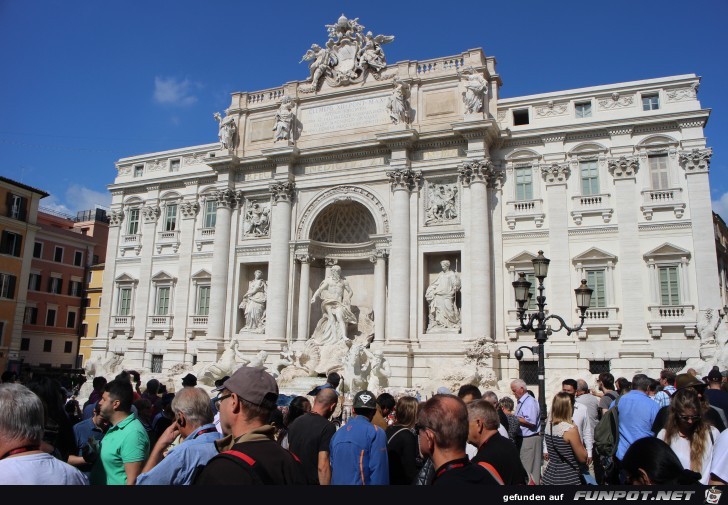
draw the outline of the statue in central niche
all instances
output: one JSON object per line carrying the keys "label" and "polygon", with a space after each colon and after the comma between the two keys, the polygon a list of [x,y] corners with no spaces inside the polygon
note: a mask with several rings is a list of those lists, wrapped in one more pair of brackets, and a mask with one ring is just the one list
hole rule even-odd
{"label": "statue in central niche", "polygon": [[334,264],[331,269],[329,278],[324,280],[312,296],[311,303],[312,305],[320,295],[322,301],[321,306],[323,316],[317,324],[312,337],[318,344],[323,345],[333,344],[347,340],[347,324],[356,324],[357,320],[350,308],[353,292],[347,280],[342,278],[340,266]]}
{"label": "statue in central niche", "polygon": [[436,279],[427,289],[425,297],[429,305],[429,320],[427,332],[429,333],[436,332],[459,331],[461,322],[459,309],[456,305],[456,293],[461,289],[461,284],[459,276],[454,272],[450,270],[450,262],[446,260],[440,262],[442,270]]}

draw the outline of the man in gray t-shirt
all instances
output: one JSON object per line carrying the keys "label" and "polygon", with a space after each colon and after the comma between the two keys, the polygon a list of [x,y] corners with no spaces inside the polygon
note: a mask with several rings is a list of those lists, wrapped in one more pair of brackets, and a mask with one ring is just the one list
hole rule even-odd
{"label": "man in gray t-shirt", "polygon": [[583,379],[577,380],[576,403],[579,403],[585,406],[587,410],[587,417],[589,418],[592,429],[595,428],[599,418],[598,414],[600,399],[590,393],[588,384]]}
{"label": "man in gray t-shirt", "polygon": [[601,419],[601,417],[609,408],[613,401],[617,399],[619,395],[614,388],[614,376],[610,373],[606,372],[599,375],[598,382],[600,391],[604,394],[599,403],[599,409],[598,418]]}

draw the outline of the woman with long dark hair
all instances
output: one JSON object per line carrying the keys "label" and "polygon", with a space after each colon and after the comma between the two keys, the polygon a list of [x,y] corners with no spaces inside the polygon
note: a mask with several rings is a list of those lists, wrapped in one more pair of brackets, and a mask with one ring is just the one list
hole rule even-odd
{"label": "woman with long dark hair", "polygon": [[395,407],[395,421],[394,425],[387,427],[386,431],[390,481],[391,485],[408,485],[412,484],[421,465],[419,458],[419,448],[418,439],[414,432],[414,426],[416,421],[419,402],[414,397],[404,396],[399,399]]}
{"label": "woman with long dark hair", "polygon": [[288,436],[287,429],[295,419],[311,411],[311,403],[305,396],[297,396],[292,399],[288,407],[288,411],[284,421],[284,425],[280,431],[278,439],[282,447],[288,449]]}
{"label": "woman with long dark hair", "polygon": [[685,485],[698,484],[701,474],[685,469],[675,453],[667,444],[658,438],[647,437],[635,441],[626,452],[621,464],[627,475],[627,482],[634,485],[662,485],[667,486],[681,484]]}
{"label": "woman with long dark hair", "polygon": [[700,482],[708,485],[710,474],[709,470],[715,441],[719,435],[719,431],[705,422],[705,407],[698,394],[693,388],[683,388],[674,393],[671,399],[668,418],[664,429],[659,432],[656,437],[666,442],[677,456],[684,468],[701,474]]}
{"label": "woman with long dark hair", "polygon": [[581,485],[579,463],[586,463],[587,453],[580,436],[578,428],[572,423],[573,409],[571,397],[568,393],[560,392],[555,395],[552,405],[551,420],[545,431],[545,440],[549,456],[549,461],[541,482],[546,485]]}

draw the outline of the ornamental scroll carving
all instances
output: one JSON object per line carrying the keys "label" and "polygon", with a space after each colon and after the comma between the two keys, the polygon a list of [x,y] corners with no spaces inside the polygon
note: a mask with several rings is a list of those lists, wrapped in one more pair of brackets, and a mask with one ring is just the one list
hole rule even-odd
{"label": "ornamental scroll carving", "polygon": [[571,173],[571,167],[567,164],[554,163],[550,165],[541,166],[541,173],[544,179],[547,184],[553,184],[566,183]]}
{"label": "ornamental scroll carving", "polygon": [[147,205],[142,208],[142,214],[144,221],[148,223],[152,222],[156,222],[161,214],[161,209],[157,206],[151,206]]}
{"label": "ornamental scroll carving", "polygon": [[666,90],[665,92],[668,102],[676,102],[697,99],[697,91],[699,85],[695,84],[689,87]]}
{"label": "ornamental scroll carving", "polygon": [[608,110],[622,108],[632,106],[634,99],[632,96],[620,96],[619,93],[613,93],[609,98],[604,98],[597,100],[600,108]]}
{"label": "ornamental scroll carving", "polygon": [[200,204],[196,201],[184,201],[180,206],[180,211],[183,218],[194,218],[200,210]]}
{"label": "ornamental scroll carving", "polygon": [[293,199],[293,195],[295,190],[295,183],[290,181],[285,181],[283,182],[278,182],[270,184],[269,188],[272,195],[273,201],[273,205],[275,205],[279,202],[289,202]]}
{"label": "ornamental scroll carving", "polygon": [[503,170],[496,169],[489,157],[483,160],[474,160],[463,162],[458,168],[460,182],[467,187],[473,182],[484,181],[489,189],[496,189],[500,187],[504,178]]}
{"label": "ornamental scroll carving", "polygon": [[618,159],[610,159],[608,162],[608,168],[613,177],[618,178],[630,178],[635,176],[639,168],[638,160],[634,158],[628,158],[623,156]]}
{"label": "ornamental scroll carving", "polygon": [[680,154],[679,159],[680,163],[686,171],[687,173],[708,172],[712,155],[712,149],[709,148],[705,149],[700,149],[696,148],[689,152],[684,152]]}
{"label": "ornamental scroll carving", "polygon": [[418,188],[422,181],[422,171],[416,171],[408,168],[406,169],[402,169],[391,171],[387,171],[386,174],[389,177],[392,190],[405,189],[410,191]]}
{"label": "ornamental scroll carving", "polygon": [[124,217],[124,215],[123,211],[119,210],[115,210],[113,211],[112,211],[109,217],[109,222],[110,226],[120,226],[123,221]]}
{"label": "ornamental scroll carving", "polygon": [[549,101],[545,106],[540,106],[535,108],[536,115],[540,117],[547,117],[558,116],[566,114],[568,110],[568,105],[561,103],[556,105],[553,101]]}

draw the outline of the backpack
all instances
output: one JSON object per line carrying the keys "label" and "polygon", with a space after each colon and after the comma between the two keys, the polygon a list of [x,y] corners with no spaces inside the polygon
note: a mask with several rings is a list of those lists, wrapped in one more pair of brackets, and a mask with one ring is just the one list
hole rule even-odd
{"label": "backpack", "polygon": [[[258,464],[256,460],[247,454],[236,450],[232,449],[219,453],[217,457],[227,459],[236,463],[250,475],[254,485],[274,485],[276,483],[262,466]],[[296,455],[289,451],[287,452],[300,464],[300,460]]]}
{"label": "backpack", "polygon": [[619,442],[619,421],[618,404],[621,397],[619,397],[613,407],[609,409],[596,426],[594,433],[594,446],[600,456],[600,459],[604,468],[607,472],[611,471],[614,465],[614,455],[616,454]]}

